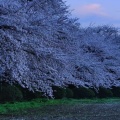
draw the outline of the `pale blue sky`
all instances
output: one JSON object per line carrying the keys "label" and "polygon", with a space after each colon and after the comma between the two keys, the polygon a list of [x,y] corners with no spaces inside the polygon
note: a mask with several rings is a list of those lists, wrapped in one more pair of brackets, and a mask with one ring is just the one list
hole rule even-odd
{"label": "pale blue sky", "polygon": [[67,5],[69,5],[71,10],[73,10],[72,12],[72,16],[79,18],[79,20],[81,24],[84,28],[84,26],[89,26],[91,24],[97,25],[101,25],[105,24],[110,25],[117,27],[120,27],[120,0],[65,0]]}

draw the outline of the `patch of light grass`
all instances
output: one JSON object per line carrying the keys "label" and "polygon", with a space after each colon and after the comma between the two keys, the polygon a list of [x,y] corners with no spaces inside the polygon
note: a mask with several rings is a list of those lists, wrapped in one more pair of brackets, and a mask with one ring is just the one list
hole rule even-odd
{"label": "patch of light grass", "polygon": [[13,112],[26,111],[28,109],[34,108],[38,108],[43,107],[49,105],[59,105],[63,104],[67,105],[82,104],[92,104],[101,103],[99,104],[107,103],[111,103],[113,104],[117,102],[117,103],[120,102],[120,99],[118,98],[108,98],[100,99],[96,98],[98,99],[49,99],[51,100],[45,99],[35,99],[31,101],[21,102],[12,103],[0,104],[0,114],[5,114]]}

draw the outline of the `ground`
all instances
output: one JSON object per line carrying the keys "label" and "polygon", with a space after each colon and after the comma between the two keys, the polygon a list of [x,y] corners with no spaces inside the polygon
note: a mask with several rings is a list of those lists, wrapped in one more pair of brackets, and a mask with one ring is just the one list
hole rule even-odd
{"label": "ground", "polygon": [[120,104],[118,103],[111,104],[110,102],[109,104],[107,103],[104,104],[102,103],[98,104],[85,104],[67,105],[52,105],[46,106],[39,108],[35,109],[31,109],[29,110],[29,114],[26,115],[25,113],[17,115],[8,114],[4,115],[0,115],[0,120],[120,120]]}

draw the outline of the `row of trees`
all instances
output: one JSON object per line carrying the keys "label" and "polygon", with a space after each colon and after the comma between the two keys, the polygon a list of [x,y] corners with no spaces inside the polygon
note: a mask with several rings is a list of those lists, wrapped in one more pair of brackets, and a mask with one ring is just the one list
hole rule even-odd
{"label": "row of trees", "polygon": [[[67,88],[62,88],[54,86],[52,87],[53,91],[54,99],[93,99],[98,98],[96,99],[101,98],[120,98],[120,87],[113,87],[110,89],[105,88],[101,87],[100,87],[98,92],[96,92],[92,87],[92,89],[90,88],[80,87],[78,88],[72,86],[72,84],[70,88],[70,86]],[[47,96],[47,99],[45,96],[44,97],[42,92],[34,92],[34,93],[25,88],[23,88],[20,86],[16,85],[16,86],[14,85],[2,84],[2,86],[0,86],[0,103],[12,102],[10,103],[12,103],[20,101],[27,101],[35,99],[39,99],[44,102],[47,100],[51,99]]]}
{"label": "row of trees", "polygon": [[105,26],[95,27],[81,28],[76,19],[72,19],[69,17],[70,15],[68,8],[62,0],[2,0],[0,3],[0,53],[0,78],[1,82],[6,82],[10,84],[17,84],[32,91],[40,91],[44,92],[46,96],[52,97],[53,93],[52,86],[66,87],[70,84],[77,86],[84,86],[96,89],[96,90],[101,86],[108,88],[112,86],[120,86],[120,47],[120,37],[116,28]]}

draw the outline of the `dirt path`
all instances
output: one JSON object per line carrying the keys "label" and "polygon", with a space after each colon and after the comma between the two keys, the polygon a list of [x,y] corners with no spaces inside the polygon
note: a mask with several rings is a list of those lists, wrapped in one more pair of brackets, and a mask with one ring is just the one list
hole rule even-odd
{"label": "dirt path", "polygon": [[29,110],[29,114],[25,115],[26,114],[16,116],[12,115],[2,115],[0,116],[0,120],[120,120],[120,105],[119,103],[113,104],[88,104],[72,105],[50,106],[46,106],[42,108],[37,109]]}

